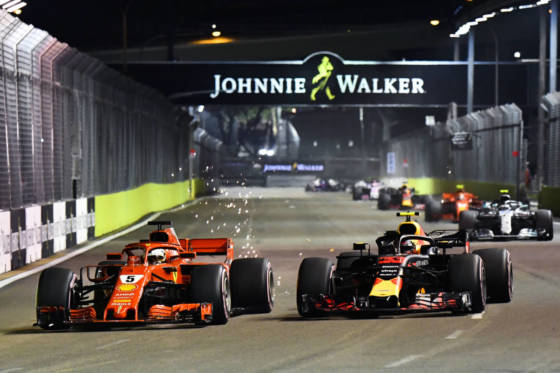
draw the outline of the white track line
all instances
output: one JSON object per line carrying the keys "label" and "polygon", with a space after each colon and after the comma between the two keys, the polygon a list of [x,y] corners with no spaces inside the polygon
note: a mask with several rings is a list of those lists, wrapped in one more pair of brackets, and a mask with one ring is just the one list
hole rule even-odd
{"label": "white track line", "polygon": [[399,367],[412,361],[417,359],[422,356],[420,355],[410,355],[402,359],[392,363],[385,366],[385,368],[394,368]]}
{"label": "white track line", "polygon": [[97,347],[96,350],[100,350],[115,346],[119,344],[125,343],[129,341],[129,339],[121,339],[123,340],[118,340],[114,342],[110,343],[100,346]]}
{"label": "white track line", "polygon": [[471,319],[482,319],[485,312],[484,310],[483,312],[474,314],[471,317]]}
{"label": "white track line", "polygon": [[463,332],[463,330],[457,330],[445,338],[446,339],[450,340],[457,339]]}
{"label": "white track line", "polygon": [[28,277],[48,268],[56,265],[106,243],[114,239],[125,235],[146,225],[148,221],[155,219],[164,213],[175,212],[183,209],[193,204],[202,201],[208,197],[203,197],[186,203],[172,209],[155,213],[138,223],[122,231],[94,242],[74,251],[72,251],[66,255],[51,261],[43,265],[21,273],[1,281],[0,282],[0,289],[18,280]]}

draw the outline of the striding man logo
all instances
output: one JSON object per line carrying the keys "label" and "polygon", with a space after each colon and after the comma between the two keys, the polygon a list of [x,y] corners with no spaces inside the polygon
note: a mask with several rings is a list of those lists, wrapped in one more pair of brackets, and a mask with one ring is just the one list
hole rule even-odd
{"label": "striding man logo", "polygon": [[312,101],[316,101],[316,96],[318,92],[324,91],[325,95],[330,100],[334,100],[335,96],[331,91],[330,87],[328,86],[328,82],[334,68],[329,59],[330,57],[324,56],[321,62],[317,68],[318,74],[314,76],[312,80],[312,84],[317,86],[312,89],[310,97]]}

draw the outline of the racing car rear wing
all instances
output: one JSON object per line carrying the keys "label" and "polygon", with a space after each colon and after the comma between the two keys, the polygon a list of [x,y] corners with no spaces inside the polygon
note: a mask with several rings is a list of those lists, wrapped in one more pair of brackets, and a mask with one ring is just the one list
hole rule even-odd
{"label": "racing car rear wing", "polygon": [[197,239],[181,240],[181,245],[186,248],[190,252],[195,252],[197,256],[204,255],[226,255],[228,259],[233,259],[233,241],[229,238],[207,238],[203,239]]}

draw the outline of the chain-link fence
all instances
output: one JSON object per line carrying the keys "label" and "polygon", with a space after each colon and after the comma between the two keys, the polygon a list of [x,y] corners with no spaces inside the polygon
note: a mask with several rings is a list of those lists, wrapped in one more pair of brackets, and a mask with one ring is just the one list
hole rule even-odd
{"label": "chain-link fence", "polygon": [[522,134],[523,128],[522,111],[514,103],[472,113],[457,119],[451,119],[432,127],[427,127],[399,138],[394,138],[384,144],[382,151],[382,175],[387,178],[413,178],[426,177],[501,183],[516,185],[519,177],[519,169],[525,156],[522,143]]}
{"label": "chain-link fence", "polygon": [[546,137],[547,135],[547,144],[545,151],[544,184],[551,186],[560,186],[560,92],[556,92],[544,95],[542,102],[544,105],[548,123]]}
{"label": "chain-link fence", "polygon": [[45,32],[23,23],[5,12],[0,12],[0,209],[12,209],[26,205],[110,193],[129,189],[149,182],[166,183],[186,179],[188,150],[186,127],[178,125],[172,105],[160,94],[129,79],[98,61],[60,42]]}

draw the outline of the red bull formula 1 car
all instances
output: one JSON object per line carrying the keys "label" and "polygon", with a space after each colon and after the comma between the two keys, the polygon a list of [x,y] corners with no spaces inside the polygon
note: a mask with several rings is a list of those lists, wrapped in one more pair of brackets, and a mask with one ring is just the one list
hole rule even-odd
{"label": "red bull formula 1 car", "polygon": [[425,205],[425,196],[420,196],[415,194],[415,188],[410,188],[405,184],[397,189],[390,187],[380,189],[377,202],[377,206],[379,210],[398,209],[402,209],[406,210],[411,209],[424,209]]}
{"label": "red bull formula 1 car", "polygon": [[[246,258],[233,260],[233,241],[227,238],[189,239],[178,239],[173,228],[164,228],[170,221],[155,221],[147,223],[159,227],[149,235],[149,239],[126,245],[121,253],[107,253],[107,260],[95,265],[81,268],[78,275],[66,268],[50,268],[43,271],[40,276],[37,293],[37,325],[44,329],[60,329],[72,326],[102,325],[109,326],[132,324],[191,322],[197,324],[225,324],[233,313],[245,311],[267,313],[271,311],[274,302],[272,266],[265,258]],[[225,254],[225,261],[217,263],[197,260],[201,257],[215,256]]]}
{"label": "red bull formula 1 car", "polygon": [[[485,309],[487,301],[496,302],[510,302],[513,292],[513,277],[511,255],[507,249],[482,249],[471,253],[466,232],[436,231],[426,235],[421,226],[409,218],[416,213],[397,213],[398,216],[407,216],[406,221],[400,224],[397,231],[390,231],[376,240],[378,255],[372,254],[367,244],[355,243],[353,252],[344,252],[337,256],[336,267],[328,258],[305,258],[299,268],[297,288],[297,306],[299,314],[305,317],[325,316],[337,312],[353,314],[371,314],[422,311],[451,311],[459,313],[481,312]],[[453,254],[448,251],[456,247],[461,251]]]}
{"label": "red bull formula 1 car", "polygon": [[443,193],[440,200],[432,198],[427,198],[425,206],[425,219],[427,222],[432,221],[437,221],[442,219],[451,220],[457,223],[462,212],[471,209],[478,209],[482,207],[482,202],[478,197],[471,193],[465,192],[463,184],[459,184],[455,187],[457,188],[455,193]]}

